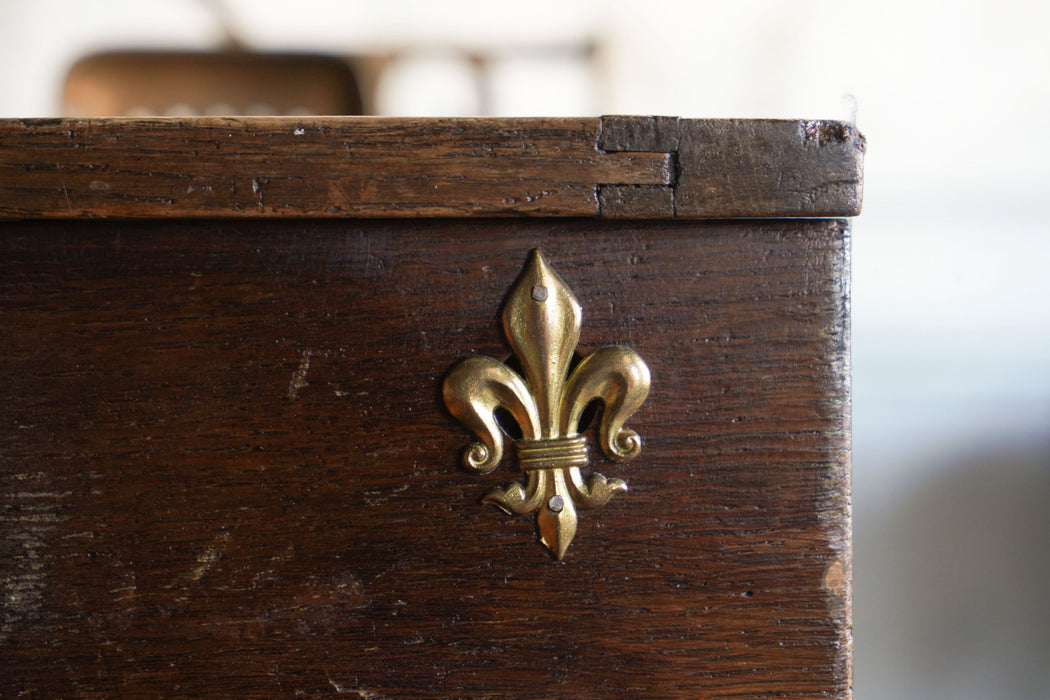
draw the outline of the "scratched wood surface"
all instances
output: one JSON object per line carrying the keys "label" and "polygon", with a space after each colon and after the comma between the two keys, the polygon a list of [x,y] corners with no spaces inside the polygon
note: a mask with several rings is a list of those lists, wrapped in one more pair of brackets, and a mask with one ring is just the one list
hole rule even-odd
{"label": "scratched wood surface", "polygon": [[[0,440],[0,697],[183,696],[324,697],[805,698],[850,696],[850,614],[847,229],[837,220],[657,222],[549,219],[453,220],[188,220],[121,222],[0,222],[0,372],[4,397]],[[518,477],[511,463],[485,477],[462,471],[457,457],[471,437],[442,408],[439,383],[451,364],[470,353],[507,357],[497,322],[499,304],[535,245],[574,290],[585,310],[581,351],[610,342],[630,344],[654,372],[652,396],[629,423],[645,440],[640,457],[625,466],[599,460],[594,468],[631,486],[602,509],[581,512],[579,532],[563,563],[553,562],[537,542],[534,522],[478,503],[485,490]]]}
{"label": "scratched wood surface", "polygon": [[853,126],[840,122],[784,120],[713,120],[612,116],[599,118],[517,119],[263,118],[0,120],[0,218],[213,217],[356,217],[567,216],[621,218],[824,217],[852,216],[859,212],[864,139]]}

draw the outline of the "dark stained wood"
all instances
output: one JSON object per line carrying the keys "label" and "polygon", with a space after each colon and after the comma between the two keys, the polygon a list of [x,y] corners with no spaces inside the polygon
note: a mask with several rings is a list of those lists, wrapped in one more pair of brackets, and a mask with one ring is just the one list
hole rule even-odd
{"label": "dark stained wood", "polygon": [[853,216],[860,213],[861,204],[864,137],[849,123],[826,121],[752,120],[693,120],[664,117],[602,117],[599,147],[610,152],[668,151],[676,154],[676,181],[666,186],[610,186],[601,188],[600,203],[603,216],[614,218],[716,218]]}
{"label": "dark stained wood", "polygon": [[666,117],[626,117],[539,119],[389,119],[356,117],[305,119],[241,118],[86,120],[0,120],[0,218],[307,217],[396,217],[535,216],[687,218],[833,217],[855,215],[860,207],[863,140],[853,127],[839,122],[695,120]]}
{"label": "dark stained wood", "polygon": [[668,184],[673,177],[673,158],[667,153],[602,153],[595,148],[599,119],[389,119],[356,117],[311,119],[243,118],[0,121],[0,216],[57,218],[191,216],[256,217],[261,215],[286,217],[560,215],[593,216],[598,214],[596,184]]}
{"label": "dark stained wood", "polygon": [[675,215],[683,218],[752,216],[751,212],[762,211],[767,216],[826,217],[859,215],[861,206],[864,138],[854,127],[843,122],[767,120],[679,120],[678,178],[675,190]]}
{"label": "dark stained wood", "polygon": [[[656,222],[541,219],[284,221],[259,219],[120,222],[37,221],[0,223],[0,351],[4,406],[0,432],[0,697],[230,697],[801,698],[850,696],[850,613],[847,226],[838,220]],[[442,408],[439,381],[453,363],[471,352],[506,357],[496,318],[501,301],[533,246],[540,247],[584,305],[582,351],[607,343],[631,344],[653,369],[653,394],[630,423],[645,440],[641,456],[626,466],[599,461],[594,467],[631,487],[601,510],[582,512],[579,532],[563,563],[554,562],[536,542],[534,522],[478,503],[486,489],[517,477],[509,465],[485,477],[460,470],[457,456],[471,438]],[[261,143],[236,172],[209,175],[246,183],[265,158]],[[212,123],[188,152],[221,139]],[[72,142],[106,142],[85,127]],[[138,172],[155,167],[141,154]]]}
{"label": "dark stained wood", "polygon": [[[858,211],[863,140],[850,126],[831,122],[702,121],[660,117],[607,117],[600,119],[444,120],[322,119],[8,121],[0,123],[0,217],[34,220],[0,222],[0,379],[4,388],[0,448],[0,697],[243,696],[674,698],[851,697],[847,223],[833,218]],[[530,249],[539,245],[584,305],[581,352],[612,342],[633,346],[653,369],[653,393],[630,424],[645,440],[641,456],[626,466],[599,461],[593,467],[631,487],[599,511],[585,511],[565,562],[554,562],[537,541],[533,518],[509,516],[478,501],[490,487],[516,478],[512,461],[485,477],[460,470],[459,454],[472,438],[443,408],[439,384],[453,363],[471,353],[507,357],[497,321],[499,307]],[[673,221],[688,218],[742,217],[744,221]]]}
{"label": "dark stained wood", "polygon": [[599,141],[599,149],[610,152],[624,151],[675,152],[679,146],[679,117],[648,116],[606,116],[601,118]]}

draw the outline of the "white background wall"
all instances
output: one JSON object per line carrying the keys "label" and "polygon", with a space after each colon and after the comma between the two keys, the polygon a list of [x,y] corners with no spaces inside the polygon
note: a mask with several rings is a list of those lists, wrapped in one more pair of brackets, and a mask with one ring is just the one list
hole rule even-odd
{"label": "white background wall", "polygon": [[492,113],[505,115],[634,113],[691,116],[854,118],[867,137],[865,210],[854,226],[854,327],[856,694],[858,698],[1050,698],[1050,605],[1046,601],[1050,559],[1050,309],[1050,232],[1046,223],[1050,168],[1050,40],[1050,6],[1038,3],[914,0],[859,2],[745,0],[736,2],[545,0],[526,2],[403,0],[228,0],[221,5],[196,0],[0,0],[0,117],[56,116],[61,79],[71,62],[90,50],[135,47],[210,48],[223,37],[213,10],[225,7],[230,26],[249,47],[351,54],[416,46],[430,49],[400,63],[381,93],[383,111],[400,114],[471,114],[479,108],[467,73],[445,47],[479,48],[595,40],[601,48],[592,66],[569,57],[518,55],[494,65]]}

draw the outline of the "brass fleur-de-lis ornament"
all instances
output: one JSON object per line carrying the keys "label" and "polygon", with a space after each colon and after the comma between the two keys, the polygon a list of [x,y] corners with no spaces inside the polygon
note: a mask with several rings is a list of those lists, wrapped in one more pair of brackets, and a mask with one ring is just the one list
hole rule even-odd
{"label": "brass fleur-de-lis ornament", "polygon": [[519,465],[526,475],[525,484],[515,482],[492,490],[482,499],[514,514],[536,512],[541,542],[561,560],[577,530],[577,508],[590,509],[602,506],[616,494],[627,490],[626,482],[592,473],[585,481],[580,469],[588,464],[587,438],[578,433],[581,416],[587,405],[597,399],[605,403],[598,436],[602,450],[611,460],[628,461],[639,455],[642,443],[637,433],[622,426],[647,398],[651,376],[647,365],[630,347],[606,346],[591,352],[569,371],[581,331],[582,306],[562,279],[551,269],[537,249],[532,251],[524,271],[509,294],[502,312],[502,324],[512,350],[522,366],[524,376],[491,357],[473,356],[456,363],[444,381],[444,399],[451,413],[481,439],[466,449],[463,460],[468,469],[484,473],[492,471],[503,458],[503,435],[495,414],[499,408],[512,414],[523,435],[516,443]]}

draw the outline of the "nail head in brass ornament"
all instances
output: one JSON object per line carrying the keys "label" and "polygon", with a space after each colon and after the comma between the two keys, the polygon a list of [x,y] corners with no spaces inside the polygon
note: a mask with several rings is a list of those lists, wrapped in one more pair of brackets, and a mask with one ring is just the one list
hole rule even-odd
{"label": "nail head in brass ornament", "polygon": [[444,399],[451,413],[480,439],[464,451],[465,467],[484,474],[494,470],[504,455],[504,436],[495,414],[500,408],[510,413],[522,430],[522,438],[516,442],[517,456],[526,480],[493,489],[482,499],[516,515],[536,512],[540,539],[560,561],[577,531],[577,510],[601,507],[617,494],[628,490],[622,479],[609,479],[595,472],[585,479],[580,469],[589,465],[586,436],[577,434],[584,409],[595,399],[605,403],[598,435],[601,449],[609,459],[623,462],[638,456],[642,442],[637,433],[623,425],[645,400],[650,388],[650,370],[634,350],[621,346],[604,346],[590,353],[569,371],[581,330],[582,312],[580,304],[563,280],[551,269],[538,250],[533,250],[522,274],[510,292],[502,312],[502,324],[512,350],[524,369],[522,374],[491,357],[477,356],[466,358],[454,365],[444,383]]}

